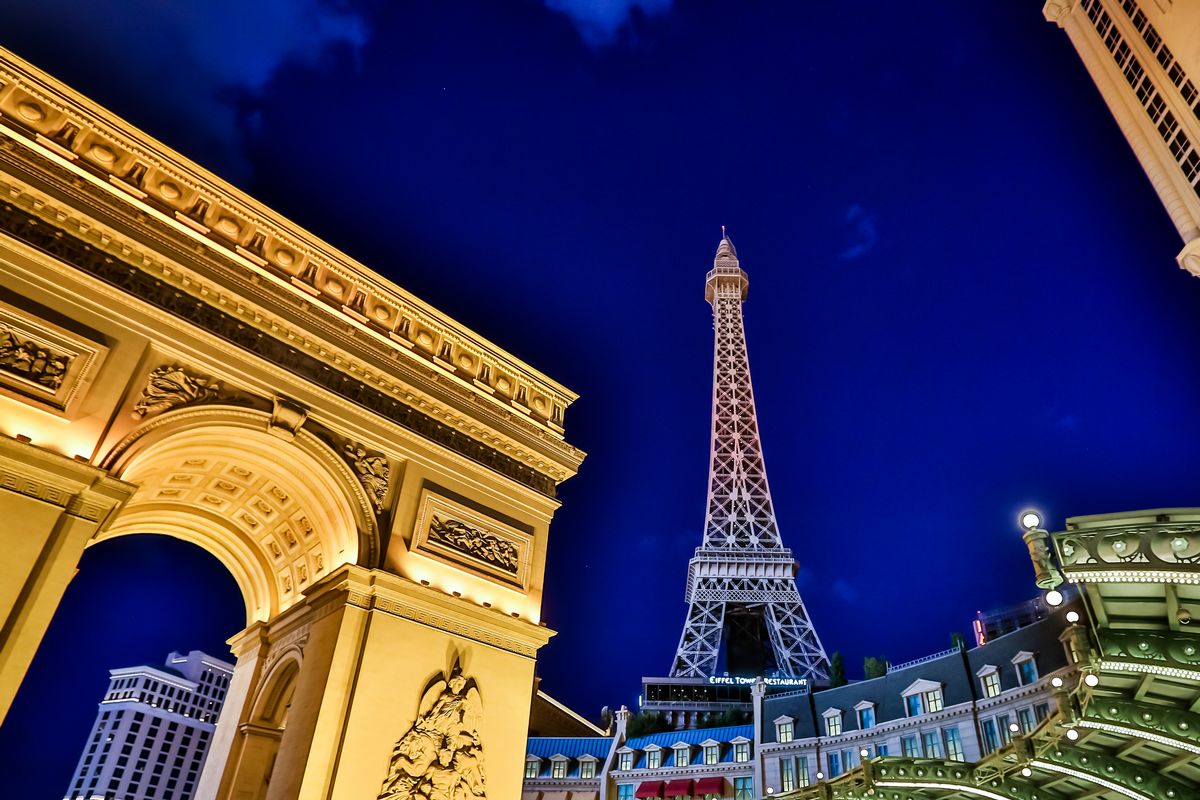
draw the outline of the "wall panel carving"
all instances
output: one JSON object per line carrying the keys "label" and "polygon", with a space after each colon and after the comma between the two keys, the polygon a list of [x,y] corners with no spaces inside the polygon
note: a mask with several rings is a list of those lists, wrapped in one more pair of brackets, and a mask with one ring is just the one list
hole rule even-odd
{"label": "wall panel carving", "polygon": [[106,347],[6,304],[0,304],[0,390],[58,413],[65,413],[96,375],[107,352]]}
{"label": "wall panel carving", "polygon": [[487,577],[527,589],[532,555],[532,539],[531,535],[425,488],[422,492],[412,544],[413,551]]}

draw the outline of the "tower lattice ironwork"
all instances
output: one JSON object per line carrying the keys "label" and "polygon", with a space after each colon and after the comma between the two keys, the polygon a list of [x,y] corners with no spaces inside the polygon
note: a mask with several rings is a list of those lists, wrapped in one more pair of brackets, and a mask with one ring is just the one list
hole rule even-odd
{"label": "tower lattice ironwork", "polygon": [[781,542],[766,475],[751,382],[742,311],[749,284],[731,241],[723,236],[706,283],[706,298],[713,308],[715,337],[711,454],[708,497],[703,542],[690,561],[686,599],[690,606],[671,673],[673,677],[707,677],[719,670],[815,680],[828,678],[829,662],[797,590],[793,555]]}

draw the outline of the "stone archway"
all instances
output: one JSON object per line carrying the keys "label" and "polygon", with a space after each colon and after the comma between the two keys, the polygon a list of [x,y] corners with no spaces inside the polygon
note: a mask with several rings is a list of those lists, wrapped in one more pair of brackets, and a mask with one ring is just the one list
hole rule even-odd
{"label": "stone archway", "polygon": [[273,724],[260,702],[288,657],[297,664],[287,683],[294,699],[279,741],[264,800],[355,800],[378,795],[396,743],[412,724],[429,676],[443,670],[448,652],[460,653],[483,697],[478,734],[491,797],[519,795],[535,655],[553,633],[539,623],[547,544],[557,484],[575,474],[584,454],[564,440],[564,413],[576,396],[555,381],[6,51],[0,52],[0,347],[36,358],[0,360],[0,583],[0,719],[10,705],[86,545],[135,532],[186,538],[215,555],[233,574],[247,604],[247,627],[230,640],[236,663],[197,798],[258,797],[254,735]]}

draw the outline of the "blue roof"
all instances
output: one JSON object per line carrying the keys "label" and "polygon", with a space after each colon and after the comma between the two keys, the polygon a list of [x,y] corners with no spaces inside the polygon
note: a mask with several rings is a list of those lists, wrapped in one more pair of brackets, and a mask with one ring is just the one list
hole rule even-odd
{"label": "blue roof", "polygon": [[698,745],[710,739],[718,742],[727,743],[736,738],[742,737],[753,740],[753,725],[741,725],[703,729],[691,729],[658,733],[630,739],[626,743],[628,747],[635,749],[643,749],[650,744],[656,744],[664,748],[668,748],[677,743],[682,742],[692,745]]}
{"label": "blue roof", "polygon": [[529,737],[527,747],[527,753],[542,758],[549,758],[555,755],[562,755],[571,758],[577,758],[584,755],[591,755],[603,761],[607,756],[612,743],[611,737]]}

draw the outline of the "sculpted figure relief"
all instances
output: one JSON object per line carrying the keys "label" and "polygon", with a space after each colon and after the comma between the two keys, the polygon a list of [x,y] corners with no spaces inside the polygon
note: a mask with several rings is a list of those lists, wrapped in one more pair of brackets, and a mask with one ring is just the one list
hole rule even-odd
{"label": "sculpted figure relief", "polygon": [[519,566],[519,552],[516,545],[500,536],[477,529],[457,520],[434,516],[430,524],[429,538],[471,555],[508,572],[516,574]]}
{"label": "sculpted figure relief", "polygon": [[0,369],[36,383],[53,391],[57,391],[71,363],[71,357],[53,352],[44,346],[31,340],[23,340],[7,327],[0,324]]}
{"label": "sculpted figure relief", "polygon": [[176,366],[162,366],[150,373],[145,387],[133,411],[133,417],[138,418],[169,409],[185,403],[212,398],[221,388],[218,383],[207,378],[190,376],[183,368]]}
{"label": "sculpted figure relief", "polygon": [[384,500],[386,495],[390,478],[390,466],[385,456],[369,454],[361,445],[346,444],[345,452],[352,464],[360,482],[367,493],[376,514],[382,513]]}
{"label": "sculpted figure relief", "polygon": [[416,720],[394,747],[388,775],[385,780],[378,800],[482,800],[486,797],[482,747],[477,728],[482,717],[482,707],[475,681],[462,676],[460,665],[456,662],[449,675],[436,678],[426,690],[421,700]]}

